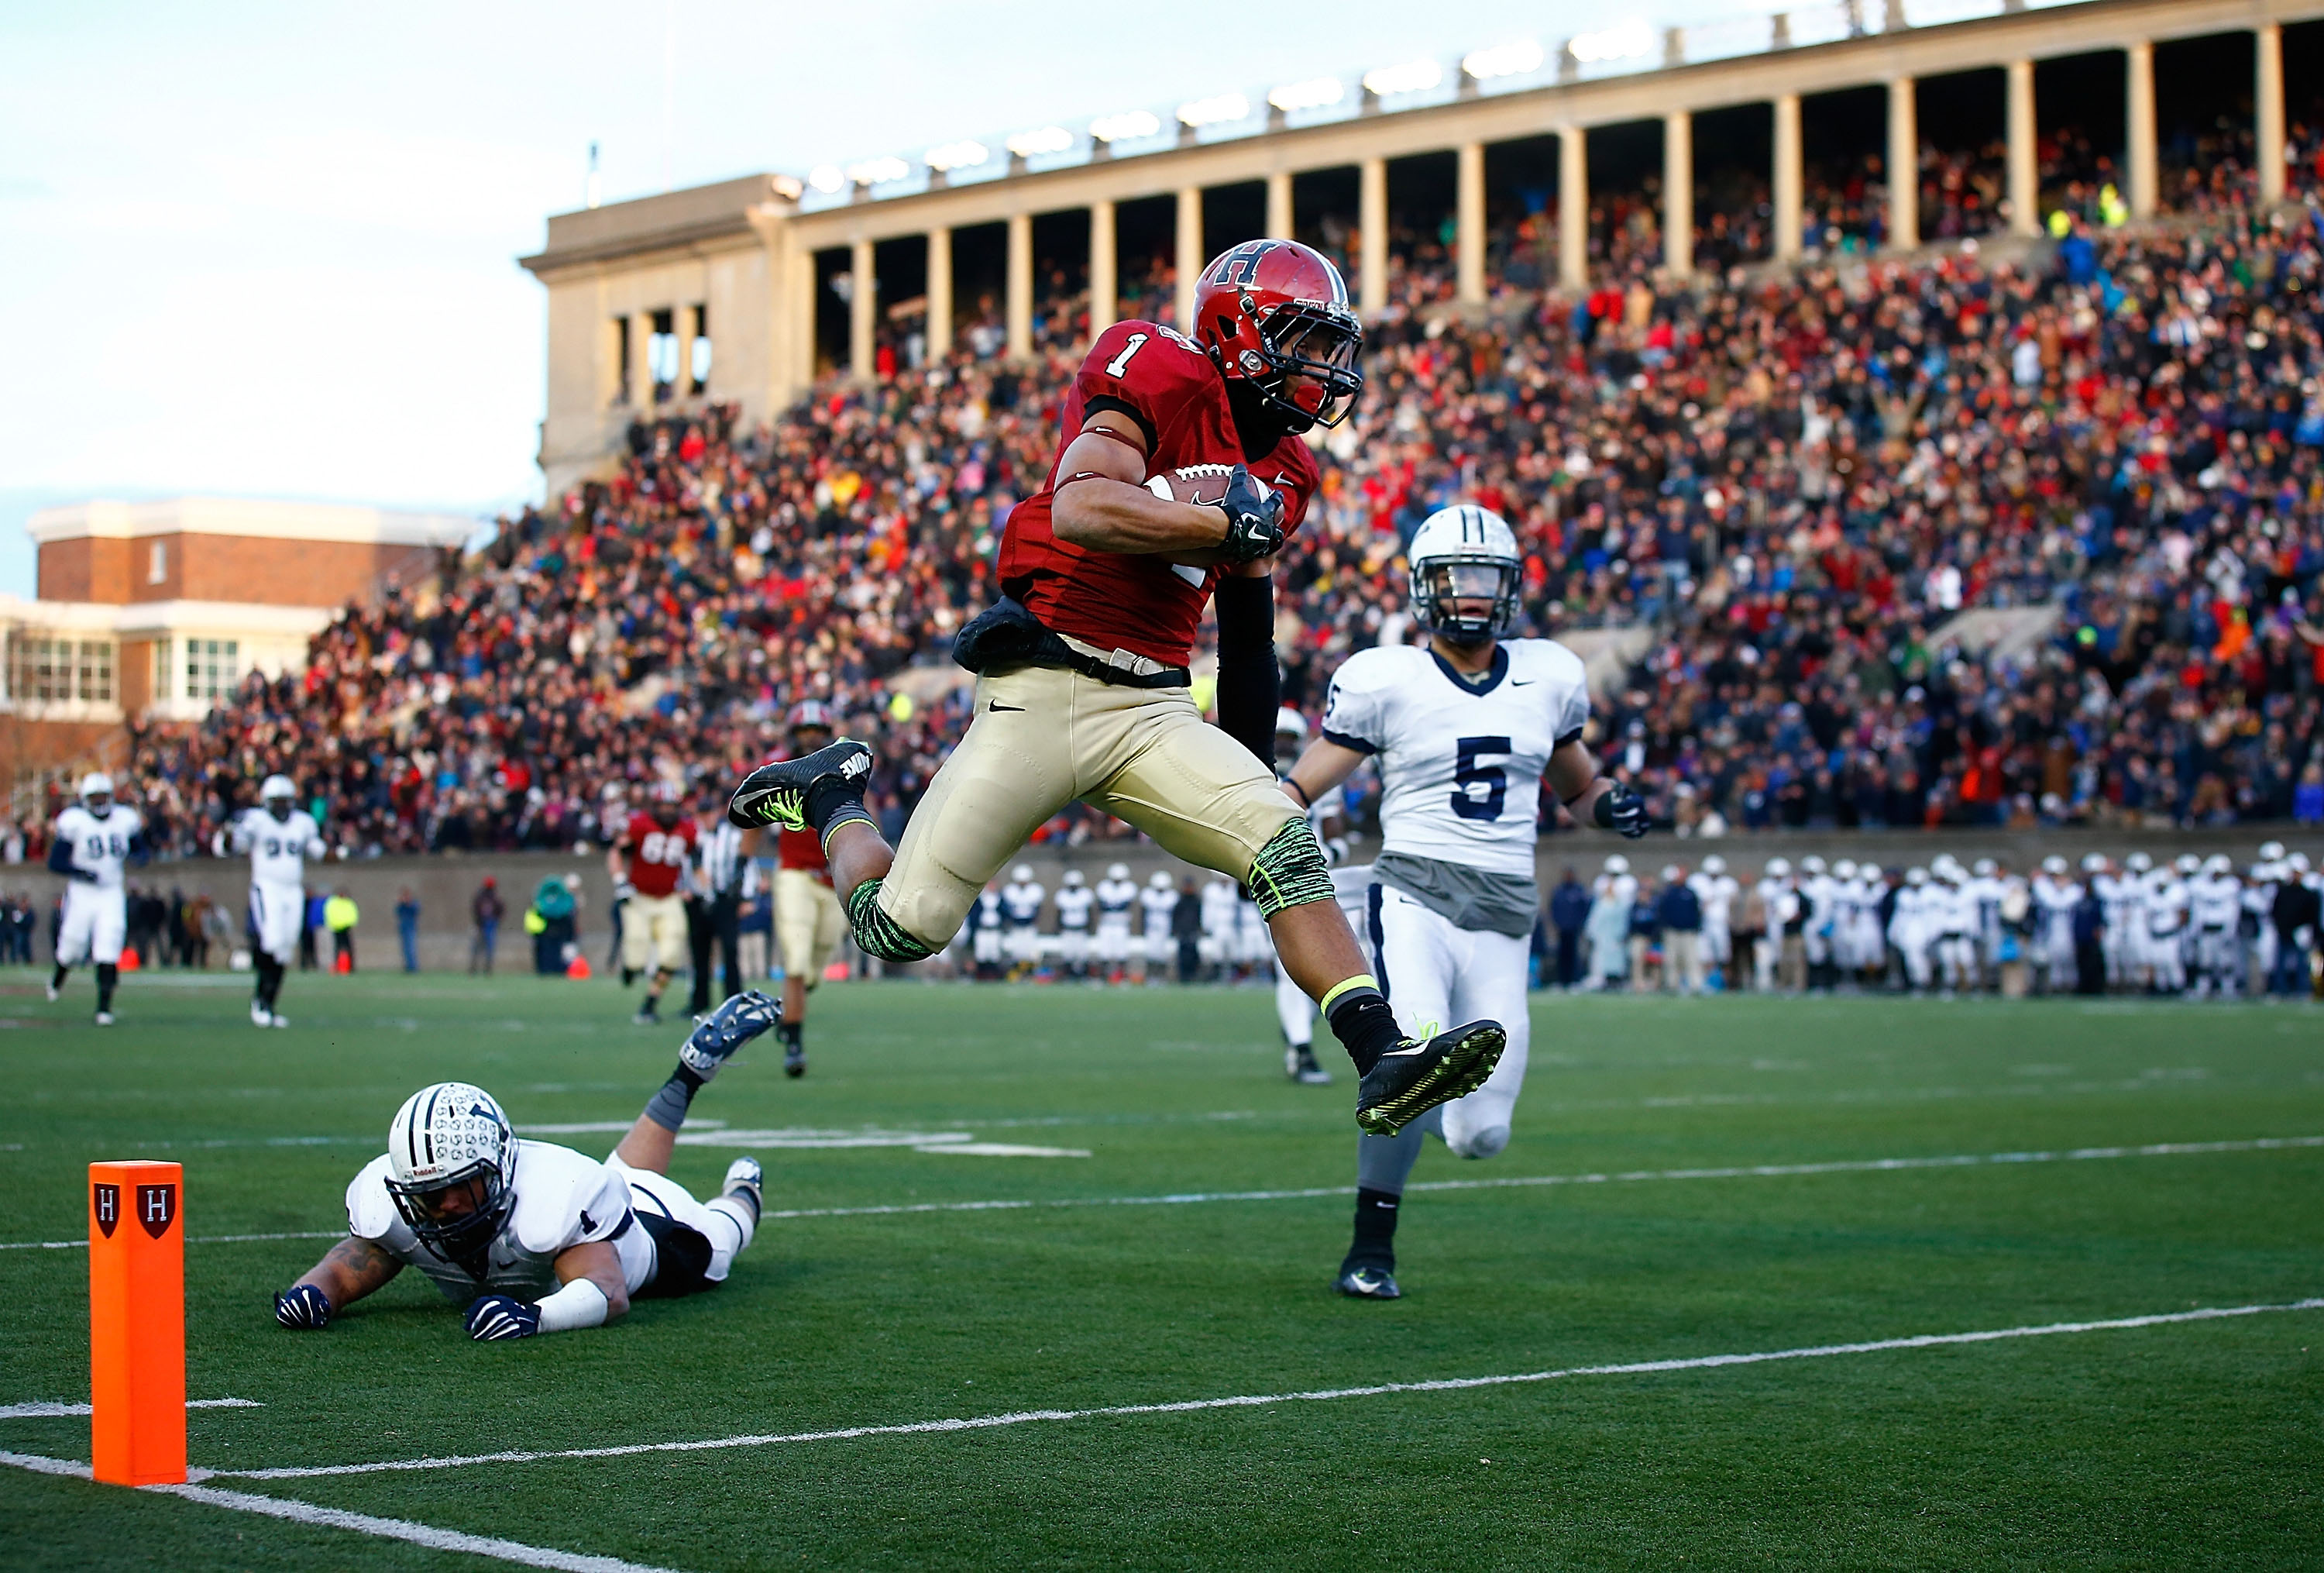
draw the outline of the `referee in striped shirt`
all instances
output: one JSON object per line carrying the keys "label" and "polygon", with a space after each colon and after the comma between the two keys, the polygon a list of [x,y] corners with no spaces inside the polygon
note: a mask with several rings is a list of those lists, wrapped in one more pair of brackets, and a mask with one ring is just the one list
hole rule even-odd
{"label": "referee in striped shirt", "polygon": [[744,989],[739,954],[740,911],[752,868],[745,847],[747,833],[732,825],[715,803],[702,810],[701,820],[710,826],[697,839],[696,875],[697,885],[694,905],[699,909],[700,921],[692,927],[693,993],[690,1012],[697,1016],[712,1009],[710,978],[714,943],[724,972],[721,999],[732,997]]}

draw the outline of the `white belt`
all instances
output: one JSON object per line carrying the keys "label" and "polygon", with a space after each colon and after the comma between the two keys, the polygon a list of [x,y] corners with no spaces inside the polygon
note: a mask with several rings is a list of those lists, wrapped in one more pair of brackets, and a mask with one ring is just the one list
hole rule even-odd
{"label": "white belt", "polygon": [[1130,676],[1148,677],[1178,670],[1170,664],[1120,648],[1105,651],[1067,635],[1058,635],[1068,647],[1082,654],[1093,658]]}

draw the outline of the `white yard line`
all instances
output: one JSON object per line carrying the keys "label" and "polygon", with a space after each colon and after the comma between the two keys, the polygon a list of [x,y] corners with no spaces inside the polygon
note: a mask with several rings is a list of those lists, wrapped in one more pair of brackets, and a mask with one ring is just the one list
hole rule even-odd
{"label": "white yard line", "polygon": [[[1411,1191],[1484,1189],[1752,1178],[1799,1177],[1852,1172],[1877,1172],[2214,1154],[2324,1147],[2324,1135],[2307,1136],[1843,1161],[1810,1163],[1712,1167],[1416,1182],[1406,1187]],[[766,1210],[765,1220],[1130,1206],[1175,1206],[1242,1201],[1265,1201],[1352,1196],[1352,1185],[1255,1190],[1039,1199],[1023,1198]],[[189,1237],[189,1245],[343,1238],[341,1230]],[[0,1242],[0,1250],[86,1248],[85,1238],[51,1241]],[[1079,1150],[1010,1148],[1005,1156],[1088,1156]]]}
{"label": "white yard line", "polygon": [[[88,1402],[29,1402],[0,1406],[0,1420],[88,1416],[93,1414],[93,1406]],[[228,1397],[224,1398],[186,1401],[186,1409],[232,1409],[264,1407],[259,1401]]]}
{"label": "white yard line", "polygon": [[1650,1374],[2142,1328],[2324,1308],[2324,1297],[2287,1303],[2258,1304],[1953,1333],[1923,1335],[1767,1351],[1670,1358],[1534,1372],[1068,1410],[1045,1410],[788,1433],[745,1434],[709,1439],[393,1460],[352,1464],[203,1472],[201,1478],[287,1479],[450,1469],[484,1464],[619,1457],[648,1454],[708,1451],[890,1436],[990,1430],[1037,1422],[1133,1417],[1539,1383],[1579,1378]]}

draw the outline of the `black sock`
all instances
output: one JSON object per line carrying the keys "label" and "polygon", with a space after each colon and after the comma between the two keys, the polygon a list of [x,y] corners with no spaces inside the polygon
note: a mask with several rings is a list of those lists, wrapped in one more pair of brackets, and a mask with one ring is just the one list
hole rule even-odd
{"label": "black sock", "polygon": [[1393,1241],[1397,1221],[1400,1199],[1396,1193],[1360,1187],[1355,1209],[1353,1239],[1344,1266],[1371,1265],[1392,1271],[1394,1263]]}
{"label": "black sock", "polygon": [[115,964],[97,963],[95,969],[97,987],[97,1010],[101,1013],[109,1012],[112,998],[117,980],[118,969]]}
{"label": "black sock", "polygon": [[1346,1049],[1360,1076],[1368,1074],[1380,1058],[1397,1044],[1402,1035],[1387,1001],[1376,987],[1361,985],[1348,989],[1333,1002],[1326,1017],[1329,1025]]}
{"label": "black sock", "polygon": [[797,1049],[803,1047],[803,1022],[788,1022],[779,1023],[777,1030],[779,1039],[787,1048]]}
{"label": "black sock", "polygon": [[69,968],[60,964],[54,967],[51,984],[51,987],[61,990],[68,979]]}
{"label": "black sock", "polygon": [[862,784],[851,782],[832,775],[816,782],[805,795],[802,806],[807,826],[821,837],[826,837],[832,827],[842,819],[853,818],[873,823],[862,800]]}

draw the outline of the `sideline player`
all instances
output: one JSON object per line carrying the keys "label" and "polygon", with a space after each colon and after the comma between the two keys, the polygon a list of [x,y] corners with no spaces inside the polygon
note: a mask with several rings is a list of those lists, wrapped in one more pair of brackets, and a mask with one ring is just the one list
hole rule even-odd
{"label": "sideline player", "polygon": [[720,1196],[700,1202],[666,1172],[691,1099],[737,1049],[773,1026],[778,1007],[763,995],[749,991],[730,999],[697,1025],[680,1050],[677,1068],[604,1163],[565,1146],[518,1138],[498,1103],[475,1085],[452,1081],[421,1088],[401,1106],[390,1125],[388,1151],[359,1172],[346,1192],[349,1235],[275,1300],[275,1318],[285,1328],[320,1330],[351,1303],[382,1288],[407,1265],[418,1267],[451,1302],[466,1304],[466,1328],[479,1342],[597,1327],[623,1314],[637,1298],[675,1298],[715,1288],[752,1238],[761,1210],[762,1172],[757,1159],[740,1156],[728,1167]]}
{"label": "sideline player", "polygon": [[296,786],[288,777],[278,774],[268,777],[262,787],[260,806],[244,810],[232,824],[231,845],[235,852],[247,851],[251,860],[248,928],[254,943],[255,985],[251,1006],[251,1022],[258,1027],[287,1028],[290,1022],[275,1009],[287,970],[294,962],[305,912],[304,861],[325,856],[326,846],[314,819],[298,810]]}
{"label": "sideline player", "polygon": [[[1311,1001],[1270,947],[1268,951],[1276,978],[1275,991],[1279,1026],[1285,1041],[1286,1075],[1301,1085],[1330,1085],[1333,1077],[1316,1062],[1313,1047],[1315,1010]],[[1343,792],[1336,784],[1324,791],[1309,805],[1308,819],[1334,871],[1334,885],[1338,886],[1337,870],[1347,856]],[[1286,773],[1308,741],[1309,725],[1297,710],[1286,706],[1278,710],[1275,732],[1276,756]]]}
{"label": "sideline player", "polygon": [[622,981],[625,988],[650,967],[652,975],[634,1021],[641,1025],[658,1025],[659,999],[678,970],[687,963],[689,930],[680,884],[693,860],[697,833],[693,821],[681,814],[678,789],[666,782],[656,788],[650,811],[632,814],[617,843],[607,853],[607,866],[617,890],[629,890],[622,918]]}
{"label": "sideline player", "polygon": [[1139,897],[1139,886],[1130,880],[1128,865],[1117,862],[1109,865],[1102,879],[1093,888],[1097,916],[1093,952],[1106,982],[1117,985],[1125,980],[1131,945],[1131,914]]}
{"label": "sideline player", "polygon": [[1012,871],[1010,882],[1001,889],[1001,897],[1005,932],[1004,946],[1012,980],[1029,975],[1041,960],[1041,942],[1038,928],[1039,916],[1047,893],[1045,887],[1037,881],[1029,865],[1021,864]]}
{"label": "sideline player", "polygon": [[[1192,291],[1194,338],[1157,323],[1125,320],[1100,333],[1063,402],[1058,455],[1040,490],[1011,512],[998,557],[1002,601],[960,631],[954,658],[978,674],[973,722],[891,850],[860,800],[874,761],[868,747],[846,740],[803,761],[764,766],[742,783],[728,810],[739,824],[805,824],[822,835],[859,944],[871,955],[917,961],[949,943],[977,889],[1047,818],[1075,799],[1126,819],[1181,858],[1254,889],[1283,962],[1328,1018],[1359,1071],[1358,1124],[1383,1134],[1484,1082],[1507,1041],[1499,1022],[1471,1022],[1425,1041],[1406,1041],[1333,898],[1328,866],[1303,810],[1274,780],[1271,729],[1280,699],[1269,562],[1308,511],[1321,477],[1300,433],[1342,421],[1360,392],[1361,328],[1336,268],[1297,242],[1263,238],[1239,245],[1207,264]],[[1189,695],[1191,646],[1215,593],[1220,645],[1217,726],[1207,725]],[[1170,481],[1220,477],[1216,502],[1177,500]]]}
{"label": "sideline player", "polygon": [[1090,921],[1095,897],[1080,869],[1068,867],[1061,876],[1061,887],[1054,898],[1058,918],[1057,938],[1061,969],[1065,976],[1077,980],[1085,978],[1088,971]]}
{"label": "sideline player", "polygon": [[1523,563],[1513,532],[1496,513],[1465,504],[1438,511],[1424,522],[1408,547],[1411,617],[1432,635],[1426,646],[1381,646],[1354,653],[1333,676],[1321,730],[1286,780],[1293,795],[1318,803],[1368,756],[1379,762],[1381,842],[1370,890],[1369,922],[1378,976],[1405,1032],[1425,1039],[1443,1021],[1473,1014],[1508,1022],[1508,1050],[1480,1089],[1421,1115],[1397,1133],[1360,1136],[1354,1239],[1336,1277],[1340,1293],[1369,1299],[1397,1299],[1393,1244],[1402,1193],[1428,1133],[1462,1158],[1489,1159],[1505,1149],[1528,1059],[1528,951],[1540,905],[1534,871],[1544,782],[1577,818],[1635,839],[1648,830],[1644,801],[1602,778],[1582,736],[1590,708],[1583,662],[1555,641],[1508,637],[1517,619]]}
{"label": "sideline player", "polygon": [[114,800],[111,777],[100,772],[88,773],[79,783],[78,802],[61,810],[55,822],[47,866],[68,878],[54,966],[46,997],[58,1000],[72,966],[94,963],[97,993],[95,1024],[108,1027],[115,1022],[111,1005],[126,932],[124,864],[146,862],[148,852],[140,813]]}
{"label": "sideline player", "polygon": [[1703,857],[1698,871],[1687,881],[1702,905],[1703,925],[1702,944],[1705,966],[1715,989],[1730,991],[1739,986],[1739,980],[1728,976],[1732,960],[1732,923],[1735,903],[1741,896],[1740,884],[1728,872],[1724,858],[1714,852]]}
{"label": "sideline player", "polygon": [[1162,977],[1167,978],[1176,958],[1176,941],[1174,928],[1176,911],[1181,897],[1167,870],[1157,869],[1149,877],[1148,885],[1139,897],[1142,922],[1139,950],[1143,960],[1141,981],[1156,981],[1157,968]]}
{"label": "sideline player", "polygon": [[[779,830],[774,897],[775,925],[784,978],[782,988],[782,1022],[777,1032],[784,1046],[785,1074],[794,1078],[805,1075],[804,1028],[808,995],[818,985],[837,948],[845,925],[819,839],[810,832],[786,828]],[[794,706],[788,721],[793,757],[810,754],[830,744],[834,733],[828,710],[820,701],[807,699]]]}

